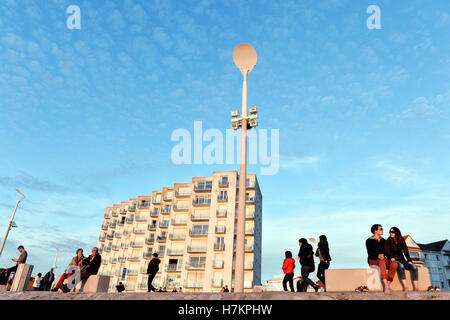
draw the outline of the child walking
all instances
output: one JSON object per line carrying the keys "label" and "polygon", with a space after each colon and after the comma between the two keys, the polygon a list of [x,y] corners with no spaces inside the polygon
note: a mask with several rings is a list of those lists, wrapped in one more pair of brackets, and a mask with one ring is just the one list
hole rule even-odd
{"label": "child walking", "polygon": [[289,287],[290,285],[291,292],[294,292],[293,280],[294,274],[295,265],[295,261],[292,257],[292,255],[291,251],[286,251],[285,254],[285,259],[283,263],[282,269],[285,275],[283,281],[283,285],[284,291],[288,291],[287,286],[287,282],[289,282]]}

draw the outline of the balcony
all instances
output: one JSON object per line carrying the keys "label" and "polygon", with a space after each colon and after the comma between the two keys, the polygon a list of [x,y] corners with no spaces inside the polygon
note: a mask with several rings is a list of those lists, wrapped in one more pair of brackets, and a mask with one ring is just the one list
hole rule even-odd
{"label": "balcony", "polygon": [[147,259],[152,259],[152,252],[146,252],[144,253],[143,254],[143,258],[149,260]]}
{"label": "balcony", "polygon": [[161,213],[164,214],[170,214],[171,211],[171,207],[169,206],[167,207],[165,207],[161,209]]}
{"label": "balcony", "polygon": [[126,223],[131,224],[134,222],[134,218],[132,217],[126,219]]}
{"label": "balcony", "polygon": [[224,251],[225,249],[225,244],[223,243],[215,243],[214,246],[214,250],[219,251]]}
{"label": "balcony", "polygon": [[145,234],[146,230],[144,229],[134,228],[133,231],[133,233],[138,234]]}
{"label": "balcony", "polygon": [[114,229],[117,225],[117,224],[116,220],[115,222],[111,223],[109,226],[110,229]]}
{"label": "balcony", "polygon": [[218,210],[216,212],[216,217],[219,218],[226,218],[227,216],[227,212],[226,210],[222,211]]}
{"label": "balcony", "polygon": [[228,196],[219,196],[221,195],[217,196],[217,201],[220,202],[227,202],[228,200]]}
{"label": "balcony", "polygon": [[168,228],[169,224],[169,221],[168,220],[166,221],[162,221],[159,223],[159,227],[162,228]]}
{"label": "balcony", "polygon": [[254,251],[254,245],[245,245],[245,247],[244,247],[246,252],[250,252]]}
{"label": "balcony", "polygon": [[135,216],[135,220],[140,222],[144,222],[147,221],[148,217],[147,215],[138,215],[140,216]]}
{"label": "balcony", "polygon": [[171,222],[172,225],[187,225],[187,220],[185,219],[172,219]]}
{"label": "balcony", "polygon": [[247,270],[253,270],[253,262],[249,263],[245,263],[244,265],[244,269]]}
{"label": "balcony", "polygon": [[140,261],[141,258],[138,256],[131,256],[126,259],[129,261]]}
{"label": "balcony", "polygon": [[122,226],[126,223],[124,222],[126,221],[122,220],[118,222],[118,226]]}
{"label": "balcony", "polygon": [[109,214],[105,214],[104,217],[104,219],[110,219],[111,217],[111,215]]}
{"label": "balcony", "polygon": [[222,279],[213,279],[212,282],[212,287],[216,287],[214,288],[220,287],[218,288],[222,287],[223,281]]}
{"label": "balcony", "polygon": [[122,263],[126,261],[126,257],[118,257],[118,262]]}
{"label": "balcony", "polygon": [[113,245],[112,248],[113,251],[118,251],[120,248],[120,246],[118,245]]}
{"label": "balcony", "polygon": [[180,264],[168,264],[165,269],[165,271],[171,272],[175,272],[182,271],[182,265]]}
{"label": "balcony", "polygon": [[131,241],[130,244],[131,247],[140,247],[144,246],[144,243],[139,241],[140,242],[136,241]]}
{"label": "balcony", "polygon": [[179,191],[175,192],[175,196],[178,197],[189,197],[191,195],[191,191],[179,192],[177,192]]}
{"label": "balcony", "polygon": [[121,215],[126,215],[127,214],[127,210],[126,209],[122,209],[119,211]]}
{"label": "balcony", "polygon": [[129,247],[129,243],[122,243],[121,246],[122,249],[127,249]]}
{"label": "balcony", "polygon": [[104,250],[106,252],[112,251],[111,250],[111,246],[107,246],[109,247],[105,247]]}
{"label": "balcony", "polygon": [[153,217],[158,217],[159,213],[159,208],[155,208],[154,210],[150,212],[150,216]]}
{"label": "balcony", "polygon": [[103,230],[107,230],[109,225],[107,224],[103,224],[101,228]]}
{"label": "balcony", "polygon": [[186,269],[189,270],[204,270],[205,268],[205,264],[204,262],[202,263],[189,263],[186,265]]}
{"label": "balcony", "polygon": [[153,204],[160,204],[161,203],[161,199],[159,198],[160,199],[156,198],[153,198],[152,201]]}
{"label": "balcony", "polygon": [[255,215],[255,212],[246,212],[245,218],[248,219],[254,219]]}
{"label": "balcony", "polygon": [[170,195],[164,195],[163,198],[164,201],[169,201],[173,200],[173,196],[172,195],[168,196]]}
{"label": "balcony", "polygon": [[134,205],[128,207],[128,211],[130,212],[134,212],[136,209],[136,204],[132,204]]}
{"label": "balcony", "polygon": [[189,205],[185,204],[176,204],[173,206],[173,210],[176,211],[186,211],[190,209]]}
{"label": "balcony", "polygon": [[[140,270],[134,269],[128,269],[127,271],[127,275],[138,275],[139,271]],[[128,260],[129,260],[131,261],[129,257]]]}
{"label": "balcony", "polygon": [[158,257],[161,257],[159,258],[164,257],[165,253],[164,251],[157,251]]}
{"label": "balcony", "polygon": [[[246,184],[246,189],[254,189],[255,187],[255,182],[253,182],[247,181]],[[239,178],[237,181],[237,189],[239,189]]]}
{"label": "balcony", "polygon": [[160,242],[166,242],[167,238],[166,236],[157,236],[157,241]]}
{"label": "balcony", "polygon": [[184,283],[184,287],[187,288],[203,288],[203,282],[193,281],[185,281]]}
{"label": "balcony", "polygon": [[168,249],[167,251],[167,255],[170,256],[183,256],[184,254],[184,250],[182,249]]}
{"label": "balcony", "polygon": [[191,221],[206,221],[210,219],[209,214],[199,214],[193,213],[195,214],[191,214]]}
{"label": "balcony", "polygon": [[100,243],[101,242],[105,241],[106,237],[107,236],[102,236],[100,237],[99,238]]}
{"label": "balcony", "polygon": [[254,235],[254,228],[249,228],[245,230],[245,235]]}
{"label": "balcony", "polygon": [[149,201],[144,201],[146,202],[142,202],[138,204],[138,208],[140,209],[144,209],[149,207],[150,205]]}
{"label": "balcony", "polygon": [[229,187],[229,181],[227,180],[221,180],[220,182],[219,180],[218,186],[221,187]]}
{"label": "balcony", "polygon": [[151,231],[157,230],[156,229],[157,225],[155,224],[149,224],[147,229]]}
{"label": "balcony", "polygon": [[177,234],[173,233],[169,235],[169,239],[172,240],[185,240],[186,236],[186,234]]}
{"label": "balcony", "polygon": [[110,258],[109,263],[116,263],[117,262],[117,258]]}
{"label": "balcony", "polygon": [[188,246],[187,251],[190,253],[206,253],[207,249],[207,247],[205,246]]}
{"label": "balcony", "polygon": [[111,213],[112,217],[118,217],[119,213],[116,211],[112,211]]}
{"label": "balcony", "polygon": [[254,203],[254,197],[247,196],[246,198],[246,202],[249,203]]}
{"label": "balcony", "polygon": [[225,234],[226,232],[226,226],[216,226],[215,229],[215,233],[218,234]]}
{"label": "balcony", "polygon": [[224,261],[220,261],[214,260],[213,263],[213,268],[218,269],[223,269],[224,267]]}
{"label": "balcony", "polygon": [[195,206],[209,206],[211,203],[211,199],[209,198],[197,198],[193,200],[192,203]]}
{"label": "balcony", "polygon": [[121,238],[122,237],[122,233],[118,233],[120,232],[116,233],[115,234],[116,239],[117,238]]}
{"label": "balcony", "polygon": [[123,235],[127,236],[131,235],[132,231],[130,230],[124,230],[123,233]]}
{"label": "balcony", "polygon": [[145,243],[146,245],[150,245],[154,244],[154,238],[147,238],[145,239]]}
{"label": "balcony", "polygon": [[208,230],[206,229],[207,230],[202,229],[204,230],[192,230],[192,228],[189,232],[190,236],[193,237],[198,237],[207,236],[208,234]]}
{"label": "balcony", "polygon": [[210,192],[212,189],[212,182],[205,184],[198,184],[194,186],[194,191],[197,192]]}

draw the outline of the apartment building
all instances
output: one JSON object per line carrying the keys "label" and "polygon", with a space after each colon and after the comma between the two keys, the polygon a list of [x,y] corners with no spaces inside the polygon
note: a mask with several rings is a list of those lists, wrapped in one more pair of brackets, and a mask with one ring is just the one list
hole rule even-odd
{"label": "apartment building", "polygon": [[447,239],[435,242],[426,244],[418,244],[422,252],[425,266],[429,269],[431,282],[432,286],[438,286],[441,290],[446,291],[450,291],[450,241]]}
{"label": "apartment building", "polygon": [[[194,177],[190,183],[175,183],[173,187],[165,187],[160,191],[153,191],[151,195],[141,196],[106,208],[98,242],[98,246],[102,256],[102,263],[99,273],[111,277],[110,291],[114,291],[118,281],[123,282],[127,291],[147,291],[146,269],[153,252],[157,252],[161,260],[160,269],[152,284],[156,287],[162,286],[170,290],[174,287],[182,287],[185,292],[201,291],[206,292],[220,291],[224,284],[234,288],[234,274],[239,175],[236,171],[220,171],[213,173],[213,177]],[[252,291],[253,286],[261,284],[262,196],[255,173],[247,175],[246,201],[245,260],[244,291]]]}

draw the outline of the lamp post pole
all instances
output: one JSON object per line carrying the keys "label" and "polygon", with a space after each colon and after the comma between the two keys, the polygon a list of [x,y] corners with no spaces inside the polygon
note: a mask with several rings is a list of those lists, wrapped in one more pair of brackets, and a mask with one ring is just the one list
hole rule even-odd
{"label": "lamp post pole", "polygon": [[240,163],[238,205],[237,230],[236,243],[236,253],[235,276],[235,292],[244,292],[244,277],[245,243],[245,220],[246,198],[246,182],[247,160],[247,118],[247,78],[248,72],[244,72],[243,76],[242,103],[241,138]]}
{"label": "lamp post pole", "polygon": [[236,46],[233,53],[233,58],[236,65],[240,70],[243,76],[242,101],[242,114],[239,118],[239,111],[232,111],[232,129],[237,130],[240,126],[241,130],[240,169],[239,176],[238,209],[236,232],[236,249],[234,287],[234,292],[244,292],[244,273],[245,251],[245,220],[246,202],[247,160],[247,130],[257,126],[257,111],[256,107],[250,108],[250,116],[248,116],[247,107],[247,79],[248,75],[257,62],[257,55],[255,49],[249,44],[242,43]]}
{"label": "lamp post pole", "polygon": [[10,219],[8,225],[6,232],[1,245],[0,250],[0,257],[1,255],[7,238],[10,230],[13,225],[14,221],[15,214],[19,204],[25,197],[20,191],[21,190],[16,189],[16,190],[22,197],[18,200],[17,201]]}

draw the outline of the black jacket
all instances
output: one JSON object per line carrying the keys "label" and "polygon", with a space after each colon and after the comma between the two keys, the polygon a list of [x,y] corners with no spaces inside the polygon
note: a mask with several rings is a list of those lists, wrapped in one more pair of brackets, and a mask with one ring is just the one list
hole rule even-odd
{"label": "black jacket", "polygon": [[312,271],[316,270],[315,269],[314,259],[313,254],[313,250],[311,245],[309,244],[303,244],[300,248],[298,255],[299,255],[300,259],[300,263],[302,267],[305,266],[310,266],[313,268]]}
{"label": "black jacket", "polygon": [[45,284],[45,289],[48,290],[53,282],[55,278],[54,273],[47,272],[43,279],[43,283]]}
{"label": "black jacket", "polygon": [[329,253],[328,241],[324,243],[320,242],[318,244],[318,249],[320,252],[320,254],[324,260],[329,261],[327,262],[331,261],[331,257]]}
{"label": "black jacket", "polygon": [[96,275],[97,274],[99,269],[101,265],[101,256],[100,254],[96,254],[92,261],[90,261],[91,255],[83,260],[82,264],[86,267],[88,267],[84,269],[91,274],[94,275]]}
{"label": "black jacket", "polygon": [[385,255],[385,239],[381,237],[379,240],[378,240],[372,236],[366,240],[366,247],[368,255],[368,260],[379,260],[378,255],[381,254]]}
{"label": "black jacket", "polygon": [[396,260],[402,262],[404,262],[406,257],[406,261],[411,262],[412,262],[412,260],[409,254],[409,251],[407,247],[406,242],[399,243],[397,244],[393,238],[389,237],[385,242],[385,253],[387,258],[390,259],[394,258]]}
{"label": "black jacket", "polygon": [[156,258],[152,258],[148,265],[147,272],[147,274],[152,274],[152,275],[156,274],[159,270],[160,259]]}

